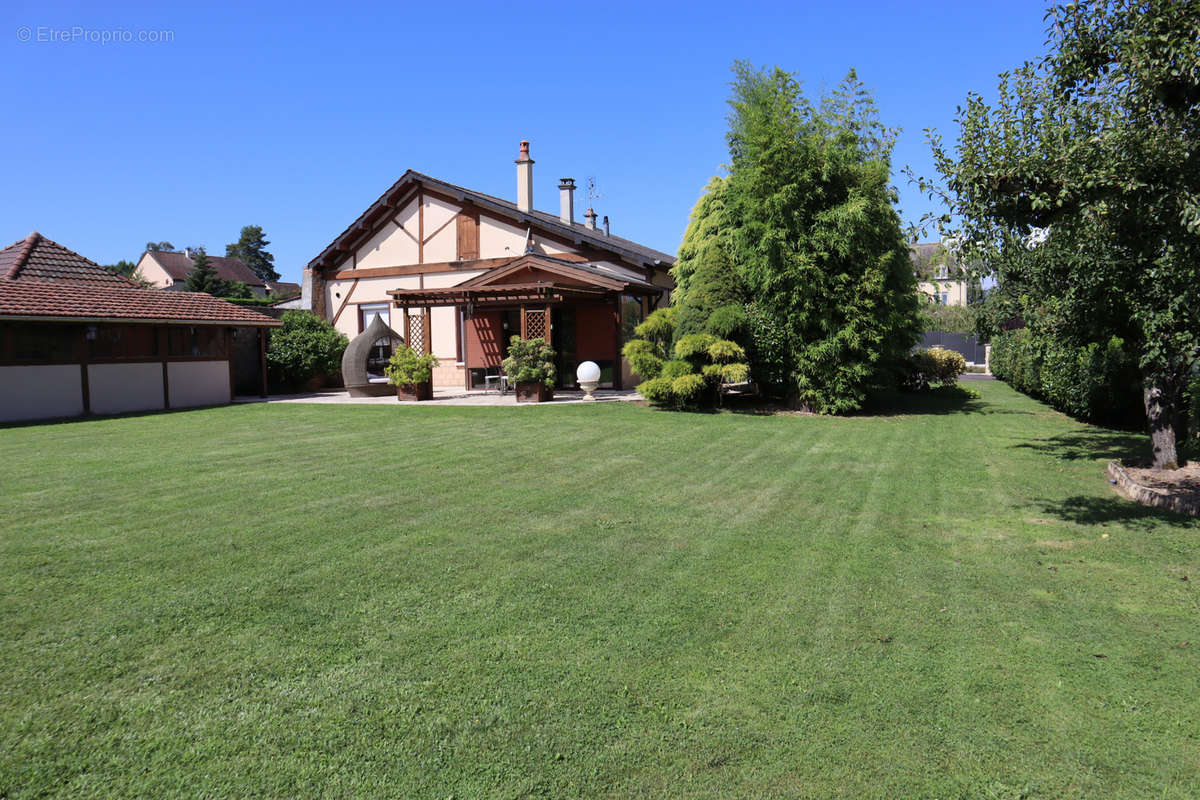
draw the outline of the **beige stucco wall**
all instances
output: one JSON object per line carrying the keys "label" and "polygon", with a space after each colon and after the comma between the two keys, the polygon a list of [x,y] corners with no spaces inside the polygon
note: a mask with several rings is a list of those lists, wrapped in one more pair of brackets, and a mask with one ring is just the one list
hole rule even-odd
{"label": "beige stucco wall", "polygon": [[155,286],[166,289],[174,284],[174,279],[163,270],[148,251],[142,255],[135,270],[135,274],[150,282]]}
{"label": "beige stucco wall", "polygon": [[932,297],[943,293],[948,294],[947,305],[966,306],[966,281],[953,281],[945,280],[932,282],[922,281],[918,283],[918,290],[927,296]]}
{"label": "beige stucco wall", "polygon": [[116,364],[93,364],[88,366],[89,398],[92,412],[98,414],[111,414],[164,408],[162,366],[161,362],[148,363]]}
{"label": "beige stucco wall", "polygon": [[79,416],[83,413],[82,386],[82,376],[79,364],[72,365],[6,366],[0,367],[0,421],[6,422]]}
{"label": "beige stucco wall", "polygon": [[195,406],[225,404],[230,403],[229,364],[226,360],[213,361],[173,362],[168,364],[168,375],[170,404],[172,408],[183,408]]}
{"label": "beige stucco wall", "polygon": [[524,254],[527,231],[497,220],[481,215],[480,219],[479,232],[480,258],[518,257]]}
{"label": "beige stucco wall", "polygon": [[370,239],[356,250],[357,263],[347,263],[345,267],[369,268],[418,263],[418,249],[416,239],[419,235],[418,204],[414,199]]}

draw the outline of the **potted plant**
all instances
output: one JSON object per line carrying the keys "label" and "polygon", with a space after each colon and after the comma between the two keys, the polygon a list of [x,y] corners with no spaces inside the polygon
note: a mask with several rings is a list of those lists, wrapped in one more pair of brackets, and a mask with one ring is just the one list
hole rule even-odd
{"label": "potted plant", "polygon": [[432,399],[432,385],[431,380],[433,368],[440,363],[432,353],[419,356],[408,345],[399,345],[393,352],[385,371],[390,383],[397,387],[397,397],[399,401],[418,401]]}
{"label": "potted plant", "polygon": [[555,353],[542,338],[524,340],[517,336],[512,336],[507,358],[503,359],[502,366],[510,384],[514,384],[517,402],[541,402],[550,400],[553,396],[552,388],[555,382],[556,372],[554,361]]}

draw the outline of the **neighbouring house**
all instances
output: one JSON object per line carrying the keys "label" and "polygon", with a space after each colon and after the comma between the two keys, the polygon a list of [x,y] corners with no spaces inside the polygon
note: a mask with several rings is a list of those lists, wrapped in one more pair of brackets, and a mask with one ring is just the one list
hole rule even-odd
{"label": "neighbouring house", "polygon": [[236,379],[231,353],[237,336],[255,336],[260,356],[259,371],[265,376],[265,330],[281,323],[256,311],[203,294],[145,288],[34,232],[0,252],[0,422],[70,417],[231,403]]}
{"label": "neighbouring house", "polygon": [[[135,273],[158,288],[186,291],[188,276],[195,266],[191,250],[183,252],[157,251],[146,251],[139,260]],[[237,281],[247,285],[255,297],[265,297],[269,291],[268,285],[239,259],[209,255],[208,260],[215,270],[219,279],[227,281]],[[297,284],[280,284],[294,286]]]}
{"label": "neighbouring house", "polygon": [[602,370],[601,385],[618,388],[634,385],[633,372],[620,355],[623,343],[648,312],[667,303],[674,283],[669,271],[673,256],[611,234],[607,216],[599,226],[595,210],[588,208],[581,223],[574,218],[574,179],[562,178],[558,185],[560,210],[558,215],[533,209],[533,165],[528,142],[522,141],[518,158],[516,203],[409,170],[311,262],[304,271],[302,307],[311,309],[353,339],[379,316],[416,351],[434,353],[441,362],[432,379],[436,387],[483,388],[487,376],[498,374],[511,336],[545,337],[556,351],[560,386],[573,386],[576,366],[585,359],[596,362]]}
{"label": "neighbouring house", "polygon": [[914,269],[918,280],[918,290],[931,302],[936,304],[964,306],[968,304],[966,275],[964,269],[958,265],[949,249],[942,242],[910,244],[910,251]]}
{"label": "neighbouring house", "polygon": [[269,296],[275,297],[282,302],[301,295],[301,285],[297,283],[277,281],[265,281]]}

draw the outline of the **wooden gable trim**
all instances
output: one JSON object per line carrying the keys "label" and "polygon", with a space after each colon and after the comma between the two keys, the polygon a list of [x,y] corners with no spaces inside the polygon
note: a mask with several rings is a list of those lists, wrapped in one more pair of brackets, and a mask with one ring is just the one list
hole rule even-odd
{"label": "wooden gable trim", "polygon": [[596,275],[564,265],[549,262],[537,256],[523,256],[506,266],[497,268],[489,272],[464,282],[459,286],[466,287],[474,287],[494,284],[500,279],[526,268],[539,270],[581,281],[586,285],[599,286],[614,290],[624,289],[628,282],[615,278],[609,278]]}
{"label": "wooden gable trim", "polygon": [[406,275],[488,270],[512,261],[513,257],[508,256],[499,258],[466,260],[369,268],[342,270],[331,276],[330,280],[343,280],[394,277]]}
{"label": "wooden gable trim", "polygon": [[[335,241],[334,252],[357,257],[357,250],[391,222],[411,237],[413,236],[398,223],[394,222],[397,215],[419,194],[418,187],[411,184],[406,187],[402,187],[385,198],[384,204],[374,211],[365,215],[359,222]],[[333,264],[323,264],[320,269],[327,269]],[[333,256],[334,261],[340,260]]]}

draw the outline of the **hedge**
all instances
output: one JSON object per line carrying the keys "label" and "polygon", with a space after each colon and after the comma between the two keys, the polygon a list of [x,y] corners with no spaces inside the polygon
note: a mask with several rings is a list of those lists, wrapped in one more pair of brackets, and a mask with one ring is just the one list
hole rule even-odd
{"label": "hedge", "polygon": [[1046,337],[1037,337],[1027,328],[1002,333],[993,340],[990,363],[993,374],[1021,392],[1044,401],[1053,407],[1077,419],[1109,425],[1126,426],[1142,425],[1144,419],[1139,374],[1136,360],[1119,337],[1113,337],[1106,342],[1080,346],[1065,344]]}

